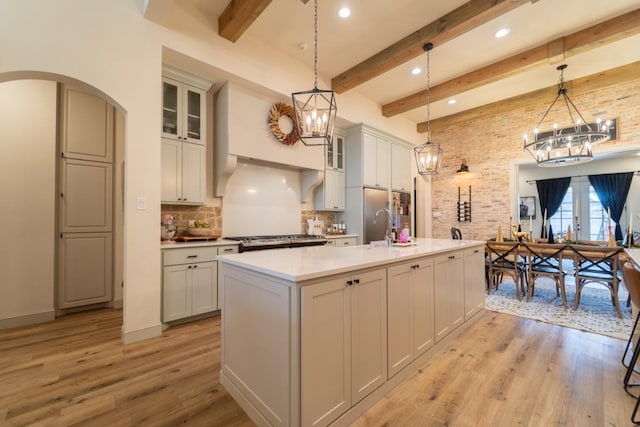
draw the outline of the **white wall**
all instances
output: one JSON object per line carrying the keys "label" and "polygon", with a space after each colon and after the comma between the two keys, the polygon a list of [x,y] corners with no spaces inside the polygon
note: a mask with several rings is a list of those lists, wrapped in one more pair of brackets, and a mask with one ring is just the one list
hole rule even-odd
{"label": "white wall", "polygon": [[[0,0],[0,59],[0,82],[29,77],[44,78],[65,81],[69,78],[84,82],[100,91],[126,115],[125,150],[125,175],[124,314],[123,335],[125,343],[161,334],[160,309],[160,246],[158,242],[158,220],[160,213],[160,135],[161,72],[163,59],[168,59],[170,52],[179,52],[177,56],[194,58],[184,64],[195,67],[205,65],[202,72],[204,78],[228,76],[266,88],[283,95],[308,87],[312,81],[312,71],[255,40],[243,39],[234,44],[218,37],[214,30],[203,23],[195,22],[192,36],[182,35],[143,19],[142,6],[145,1],[123,0],[59,0],[53,1],[31,0]],[[365,122],[374,127],[410,141],[419,141],[414,125],[401,118],[386,119],[381,116],[379,107],[354,91],[338,97],[339,116],[354,123]],[[146,210],[136,210],[136,197],[146,198]],[[213,76],[206,75],[214,70],[219,74]]]}
{"label": "white wall", "polygon": [[0,220],[3,243],[0,247],[0,324],[4,327],[17,326],[10,319],[21,317],[25,323],[54,319],[54,281],[55,207],[56,83],[51,81],[19,80],[0,84],[0,128],[2,132],[0,163],[0,198],[3,202],[0,211]]}

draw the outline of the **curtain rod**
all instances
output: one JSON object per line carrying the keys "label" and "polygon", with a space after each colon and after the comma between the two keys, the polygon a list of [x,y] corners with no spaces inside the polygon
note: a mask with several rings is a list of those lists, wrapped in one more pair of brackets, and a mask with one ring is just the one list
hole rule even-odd
{"label": "curtain rod", "polygon": [[[570,176],[570,178],[588,177],[590,175],[577,175],[575,176]],[[526,183],[530,184],[534,184],[538,181],[536,180],[527,180]],[[630,171],[636,176],[640,176],[640,170],[636,171]],[[624,173],[626,172],[622,172],[620,173]],[[600,175],[599,173],[598,175]]]}

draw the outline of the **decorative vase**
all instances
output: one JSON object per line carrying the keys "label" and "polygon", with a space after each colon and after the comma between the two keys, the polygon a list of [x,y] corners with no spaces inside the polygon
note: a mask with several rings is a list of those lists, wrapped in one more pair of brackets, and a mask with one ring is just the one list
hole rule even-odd
{"label": "decorative vase", "polygon": [[496,238],[496,242],[503,242],[503,236],[501,228],[501,225],[498,225],[498,229]]}

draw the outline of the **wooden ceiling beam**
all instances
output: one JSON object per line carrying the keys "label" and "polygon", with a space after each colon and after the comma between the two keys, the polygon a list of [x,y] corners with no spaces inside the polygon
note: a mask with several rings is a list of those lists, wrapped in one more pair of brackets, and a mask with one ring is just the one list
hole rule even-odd
{"label": "wooden ceiling beam", "polygon": [[332,90],[340,94],[380,75],[422,54],[424,44],[431,41],[436,47],[441,45],[526,3],[538,1],[526,0],[472,0],[381,51],[332,79]]}
{"label": "wooden ceiling beam", "polygon": [[[430,98],[431,102],[442,100],[476,88],[529,70],[534,67],[548,63],[555,64],[563,62],[566,58],[580,54],[584,52],[631,36],[640,33],[640,8],[631,12],[624,14],[575,33],[538,46],[527,51],[445,82],[430,88]],[[382,114],[386,117],[390,117],[427,105],[427,91],[426,89],[382,106]]]}
{"label": "wooden ceiling beam", "polygon": [[[537,103],[550,102],[556,96],[558,88],[556,84],[533,92],[499,101],[455,114],[443,117],[430,121],[431,131],[440,129],[485,117],[494,116]],[[629,80],[636,79],[640,76],[640,61],[623,66],[608,70],[581,78],[566,82],[571,94],[582,93],[621,83]],[[417,131],[424,134],[427,130],[426,122],[422,122],[417,125]]]}
{"label": "wooden ceiling beam", "polygon": [[240,37],[267,7],[273,0],[231,0],[228,5],[218,19],[218,34],[223,37],[235,43]]}

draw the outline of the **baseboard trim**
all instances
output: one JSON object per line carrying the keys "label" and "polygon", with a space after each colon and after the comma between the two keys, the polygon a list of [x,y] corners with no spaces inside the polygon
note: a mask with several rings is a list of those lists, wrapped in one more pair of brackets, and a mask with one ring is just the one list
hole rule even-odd
{"label": "baseboard trim", "polygon": [[141,341],[152,338],[158,337],[162,335],[162,331],[163,329],[161,324],[147,328],[141,329],[135,331],[127,332],[122,331],[121,338],[123,344],[129,344]]}
{"label": "baseboard trim", "polygon": [[55,310],[50,310],[44,312],[18,316],[10,318],[4,319],[0,319],[0,329],[6,329],[25,326],[41,323],[48,322],[55,320]]}

